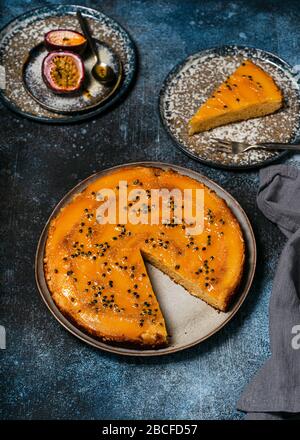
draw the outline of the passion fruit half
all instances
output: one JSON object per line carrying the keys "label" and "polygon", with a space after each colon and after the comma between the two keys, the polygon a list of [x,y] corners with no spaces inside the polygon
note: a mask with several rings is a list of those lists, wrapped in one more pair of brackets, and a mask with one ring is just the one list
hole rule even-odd
{"label": "passion fruit half", "polygon": [[52,91],[58,94],[66,94],[78,92],[80,90],[83,83],[85,74],[84,65],[80,56],[74,53],[66,51],[58,51],[56,52],[50,52],[44,59],[42,65],[42,75],[45,83]]}
{"label": "passion fruit half", "polygon": [[87,41],[85,37],[81,34],[79,32],[67,29],[56,29],[58,30],[53,30],[46,33],[44,37],[44,41],[46,48],[50,51],[65,50],[74,52],[79,54],[83,53],[87,45]]}

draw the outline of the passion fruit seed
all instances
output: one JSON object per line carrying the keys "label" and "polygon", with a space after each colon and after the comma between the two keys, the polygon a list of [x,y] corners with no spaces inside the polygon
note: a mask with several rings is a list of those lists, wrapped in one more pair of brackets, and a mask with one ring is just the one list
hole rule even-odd
{"label": "passion fruit seed", "polygon": [[102,66],[101,65],[97,65],[96,68],[97,75],[102,78],[105,77],[106,73],[106,69]]}
{"label": "passion fruit seed", "polygon": [[65,88],[71,87],[75,87],[78,83],[80,75],[76,64],[72,58],[66,55],[64,56],[57,56],[53,58],[52,63],[53,63],[50,72],[51,77],[56,84],[60,87]]}

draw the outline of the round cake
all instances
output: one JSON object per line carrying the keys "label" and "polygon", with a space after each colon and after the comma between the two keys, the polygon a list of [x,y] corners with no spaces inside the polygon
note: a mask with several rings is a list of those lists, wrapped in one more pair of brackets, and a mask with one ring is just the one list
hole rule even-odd
{"label": "round cake", "polygon": [[[47,283],[53,299],[59,309],[79,327],[88,333],[111,343],[132,344],[142,347],[159,347],[168,343],[166,324],[146,270],[145,261],[149,261],[192,294],[220,311],[227,310],[240,282],[243,270],[245,250],[243,236],[239,223],[225,202],[214,191],[203,184],[187,176],[168,169],[137,166],[129,166],[111,172],[95,180],[81,192],[75,195],[72,200],[50,223],[45,252],[44,267]],[[157,198],[158,191],[167,191],[171,194],[167,206],[163,206],[163,198]],[[186,215],[188,204],[190,208],[190,218]],[[197,211],[197,206],[202,206],[201,216]],[[183,194],[182,200],[176,196]]]}

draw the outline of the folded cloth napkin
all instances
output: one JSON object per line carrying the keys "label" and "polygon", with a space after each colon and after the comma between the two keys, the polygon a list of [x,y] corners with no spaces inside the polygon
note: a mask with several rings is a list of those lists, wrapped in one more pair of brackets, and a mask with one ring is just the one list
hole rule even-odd
{"label": "folded cloth napkin", "polygon": [[260,185],[257,200],[257,205],[267,218],[276,224],[288,239],[280,257],[274,280],[269,310],[270,321],[269,325],[270,333],[271,356],[259,371],[244,391],[238,402],[238,409],[247,412],[246,419],[275,419],[298,418],[300,414],[300,169],[284,165],[275,165],[260,171]]}

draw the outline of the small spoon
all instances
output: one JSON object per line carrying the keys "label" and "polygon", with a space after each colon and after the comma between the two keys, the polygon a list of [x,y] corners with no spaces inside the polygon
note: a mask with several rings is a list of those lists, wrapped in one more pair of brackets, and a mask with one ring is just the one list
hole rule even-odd
{"label": "small spoon", "polygon": [[115,73],[111,67],[105,63],[101,62],[98,50],[96,48],[92,37],[89,29],[80,11],[77,11],[77,17],[84,35],[87,39],[90,48],[96,60],[96,62],[92,69],[92,73],[95,79],[105,85],[112,86],[116,81],[116,77]]}

